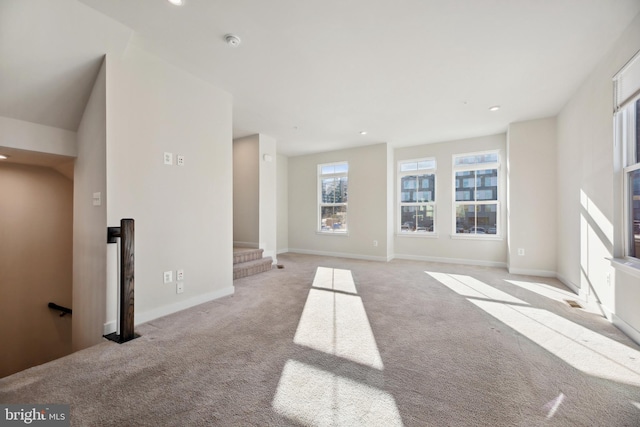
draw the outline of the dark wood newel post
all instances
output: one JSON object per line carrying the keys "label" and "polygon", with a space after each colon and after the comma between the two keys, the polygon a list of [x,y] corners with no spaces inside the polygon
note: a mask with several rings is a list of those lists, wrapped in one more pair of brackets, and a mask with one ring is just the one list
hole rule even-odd
{"label": "dark wood newel post", "polygon": [[119,308],[120,306],[119,327],[120,335],[116,332],[105,336],[108,339],[120,343],[126,342],[138,337],[134,330],[134,317],[135,313],[134,296],[134,280],[135,282],[134,264],[135,228],[133,219],[122,219],[119,227],[108,227],[107,243],[116,243],[119,236],[121,242],[120,259],[120,275],[119,279],[120,293]]}
{"label": "dark wood newel post", "polygon": [[134,242],[135,238],[134,219],[121,219],[121,261],[120,284],[121,288],[120,299],[120,338],[121,342],[125,342],[135,338],[134,333]]}

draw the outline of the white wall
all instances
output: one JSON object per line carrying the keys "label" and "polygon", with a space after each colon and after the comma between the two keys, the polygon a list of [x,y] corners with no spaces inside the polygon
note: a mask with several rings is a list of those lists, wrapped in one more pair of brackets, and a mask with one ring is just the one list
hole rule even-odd
{"label": "white wall", "polygon": [[[510,273],[537,275],[556,277],[556,188],[557,184],[556,173],[556,118],[548,118],[509,124],[507,141],[508,163],[508,258]],[[517,255],[520,248],[525,250],[525,256]]]}
{"label": "white wall", "polygon": [[[233,293],[232,268],[233,178],[231,97],[226,93],[170,64],[131,45],[122,58],[107,57],[107,157],[108,225],[117,226],[122,218],[135,218],[135,298],[136,324],[222,296]],[[163,164],[163,152],[185,156],[185,166],[169,165]],[[184,293],[176,294],[175,272],[184,268]],[[174,281],[170,284],[163,284],[163,271],[174,271]],[[104,238],[105,228],[99,231]]]}
{"label": "white wall", "polygon": [[260,136],[256,134],[244,138],[240,138],[233,141],[233,240],[235,246],[259,247],[260,173]]}
{"label": "white wall", "polygon": [[[506,266],[507,251],[506,224],[506,134],[495,135],[462,140],[400,148],[395,150],[395,170],[399,161],[427,157],[434,157],[437,163],[436,186],[436,231],[437,237],[397,235],[395,239],[395,257],[400,258],[495,266]],[[453,208],[453,184],[452,155],[500,149],[502,164],[499,173],[500,181],[499,185],[501,202],[500,209],[500,227],[503,231],[501,239],[475,239],[459,236],[451,237],[455,222]],[[395,216],[397,217],[397,199],[394,199]],[[394,220],[394,233],[398,227]]]}
{"label": "white wall", "polygon": [[76,137],[76,132],[5,117],[0,117],[0,146],[18,149],[64,156],[75,157],[78,153]]}
{"label": "white wall", "polygon": [[288,252],[289,245],[288,228],[288,157],[278,154],[276,158],[276,166],[277,168],[276,177],[277,215],[277,254]]}
{"label": "white wall", "polygon": [[607,258],[620,255],[622,246],[621,219],[622,215],[621,196],[621,180],[614,167],[613,124],[613,90],[612,77],[640,48],[640,19],[639,15],[571,98],[558,116],[558,202],[557,206],[558,224],[558,274],[563,281],[591,299],[600,302],[604,310],[610,317],[614,314],[636,331],[640,331],[640,320],[634,313],[638,311],[637,292],[629,290],[628,281],[615,283],[617,278]]}
{"label": "white wall", "polygon": [[[289,251],[294,252],[331,255],[387,261],[387,172],[387,144],[379,144],[368,146],[289,158],[289,199]],[[331,235],[318,233],[317,164],[347,161],[349,166],[348,235]],[[374,240],[378,241],[378,246],[373,245]]]}
{"label": "white wall", "polygon": [[277,261],[277,182],[277,171],[276,140],[265,135],[261,134],[259,138],[259,247],[264,250],[263,256],[272,256],[275,264]]}
{"label": "white wall", "polygon": [[[74,179],[73,248],[73,316],[72,341],[74,350],[79,350],[101,342],[103,331],[103,324],[106,314],[105,304],[106,294],[106,229],[107,225],[106,204],[106,134],[106,62],[103,62],[77,132],[78,154],[75,164]],[[94,206],[92,201],[94,192],[100,192],[102,197],[102,206]]]}

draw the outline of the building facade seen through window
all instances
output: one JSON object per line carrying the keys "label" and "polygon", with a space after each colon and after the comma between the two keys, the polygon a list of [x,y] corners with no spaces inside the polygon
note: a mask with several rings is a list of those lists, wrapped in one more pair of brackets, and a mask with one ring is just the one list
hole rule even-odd
{"label": "building facade seen through window", "polygon": [[455,234],[490,235],[500,234],[499,225],[499,179],[500,159],[498,151],[493,152],[453,155],[454,186],[455,196],[454,200],[455,224]]}
{"label": "building facade seen through window", "polygon": [[339,162],[341,163],[324,164],[318,165],[318,231],[324,233],[346,233],[348,228],[347,223],[348,189],[348,162]]}
{"label": "building facade seen through window", "polygon": [[422,234],[433,233],[435,229],[436,183],[436,159],[425,159],[409,160],[398,162],[398,204],[399,234]]}

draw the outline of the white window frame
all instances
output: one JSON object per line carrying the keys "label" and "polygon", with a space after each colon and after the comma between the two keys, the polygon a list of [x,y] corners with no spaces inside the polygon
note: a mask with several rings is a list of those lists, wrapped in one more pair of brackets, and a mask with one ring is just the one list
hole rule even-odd
{"label": "white window frame", "polygon": [[[340,161],[338,162],[326,163],[317,165],[317,220],[316,222],[318,234],[344,236],[348,235],[348,219],[347,221],[346,230],[337,230],[333,229],[327,230],[322,229],[322,207],[340,206],[344,206],[347,213],[347,219],[348,217],[348,201],[343,203],[325,203],[322,199],[322,182],[323,178],[338,178],[347,177],[347,184],[349,181],[349,165],[348,161]],[[323,167],[334,166],[341,166],[346,165],[348,171],[336,173],[324,174],[322,172]]]}
{"label": "white window frame", "polygon": [[[437,162],[434,156],[412,159],[405,159],[397,162],[397,201],[396,206],[397,210],[396,231],[396,236],[411,237],[437,237],[436,227],[437,225],[437,199],[438,195],[437,186]],[[402,201],[402,178],[406,176],[413,176],[427,175],[431,174],[434,175],[434,188],[429,190],[436,193],[433,201],[425,202],[410,202]],[[402,231],[402,208],[409,206],[417,207],[424,206],[431,206],[433,210],[433,226],[431,231],[415,231],[410,233]],[[433,162],[434,166],[427,168],[408,171],[402,171],[402,165],[408,163],[426,162]]]}
{"label": "white window frame", "polygon": [[[475,152],[460,153],[452,155],[452,221],[451,238],[493,240],[501,240],[503,233],[501,218],[502,192],[501,172],[501,154],[500,149]],[[456,201],[456,172],[486,170],[488,169],[496,169],[497,186],[497,200],[482,200]],[[457,233],[457,209],[458,204],[479,206],[484,205],[496,205],[496,234],[483,234]],[[478,163],[466,165],[455,165],[456,158],[463,157],[481,155],[487,154],[496,154],[497,158],[497,162],[485,163]],[[476,173],[474,180],[476,190],[478,177]],[[465,191],[461,186],[457,191]]]}
{"label": "white window frame", "polygon": [[630,173],[640,170],[640,161],[636,161],[637,158],[634,145],[636,141],[636,121],[637,115],[636,110],[638,101],[640,101],[640,95],[635,97],[624,105],[615,114],[617,136],[616,137],[617,141],[621,143],[622,153],[623,207],[623,240],[624,248],[623,252],[625,259],[640,266],[640,254],[636,254],[635,257],[631,255],[632,236],[633,232],[632,209],[629,198],[632,188],[632,184],[629,179]]}

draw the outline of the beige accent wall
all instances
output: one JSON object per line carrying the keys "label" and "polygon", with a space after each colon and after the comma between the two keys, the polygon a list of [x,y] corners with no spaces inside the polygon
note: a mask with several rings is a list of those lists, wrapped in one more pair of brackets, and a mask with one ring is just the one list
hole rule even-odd
{"label": "beige accent wall", "polygon": [[[556,141],[556,118],[548,118],[510,124],[508,131],[508,173],[507,177],[508,193],[508,263],[509,271],[513,273],[556,277],[556,190],[557,186],[556,165],[557,146]],[[524,255],[518,255],[518,249],[524,249]]]}
{"label": "beige accent wall", "polygon": [[[74,183],[73,266],[73,350],[79,350],[97,344],[102,340],[105,311],[106,285],[106,206],[107,202],[106,179],[106,64],[104,61],[85,109],[77,134],[78,144],[78,156],[75,164]],[[93,206],[93,195],[96,191],[101,194],[102,202],[100,206]]]}
{"label": "beige accent wall", "polygon": [[[331,255],[380,260],[387,260],[387,144],[377,144],[368,146],[289,158],[288,166],[289,172],[289,213],[289,251],[294,252]],[[318,201],[317,166],[320,164],[345,161],[349,163],[348,235],[329,235],[318,233]],[[379,243],[376,247],[373,243],[374,239]]]}
{"label": "beige accent wall", "polygon": [[557,193],[558,241],[557,251],[558,275],[565,283],[593,301],[600,303],[606,315],[636,335],[636,340],[640,342],[640,319],[637,315],[639,273],[634,277],[625,277],[625,272],[620,272],[620,284],[616,272],[607,258],[622,256],[624,246],[622,228],[622,179],[620,171],[620,148],[614,145],[613,110],[613,88],[612,77],[640,48],[640,15],[638,15],[611,49],[602,59],[568,102],[558,116]]}
{"label": "beige accent wall", "polygon": [[[117,226],[122,218],[133,218],[135,222],[135,322],[140,323],[229,294],[234,292],[232,273],[233,204],[232,107],[231,96],[181,69],[130,44],[123,58],[107,57],[107,218],[109,226]],[[184,269],[184,292],[177,295],[175,278],[177,269]],[[173,165],[164,165],[164,152],[174,153]],[[164,271],[172,271],[174,280],[170,283],[163,283]],[[185,156],[185,166],[176,165],[177,155]],[[105,236],[106,228],[99,231]]]}
{"label": "beige accent wall", "polygon": [[59,313],[48,308],[47,303],[52,302],[68,307],[72,307],[72,241],[73,185],[72,181],[50,168],[9,163],[0,163],[0,284],[0,310],[3,320],[0,324],[0,336],[3,342],[0,352],[0,377],[64,356],[71,352],[71,316],[60,317]]}
{"label": "beige accent wall", "polygon": [[235,245],[253,247],[257,248],[259,244],[259,214],[260,184],[260,168],[259,161],[260,146],[259,135],[253,135],[233,140],[233,240]]}
{"label": "beige accent wall", "polygon": [[[436,237],[413,237],[397,234],[398,223],[394,220],[395,246],[395,257],[409,259],[439,261],[455,263],[467,263],[492,266],[506,266],[507,257],[506,204],[506,134],[494,135],[469,139],[401,148],[395,150],[395,165],[394,180],[397,173],[397,163],[404,160],[428,157],[434,157],[437,163],[436,186]],[[500,210],[500,228],[503,230],[499,239],[475,239],[453,236],[453,229],[455,222],[453,208],[453,184],[452,155],[478,152],[499,149],[501,158],[500,180],[499,184],[501,201]],[[398,218],[397,185],[396,179],[396,195],[394,199],[395,218]]]}

